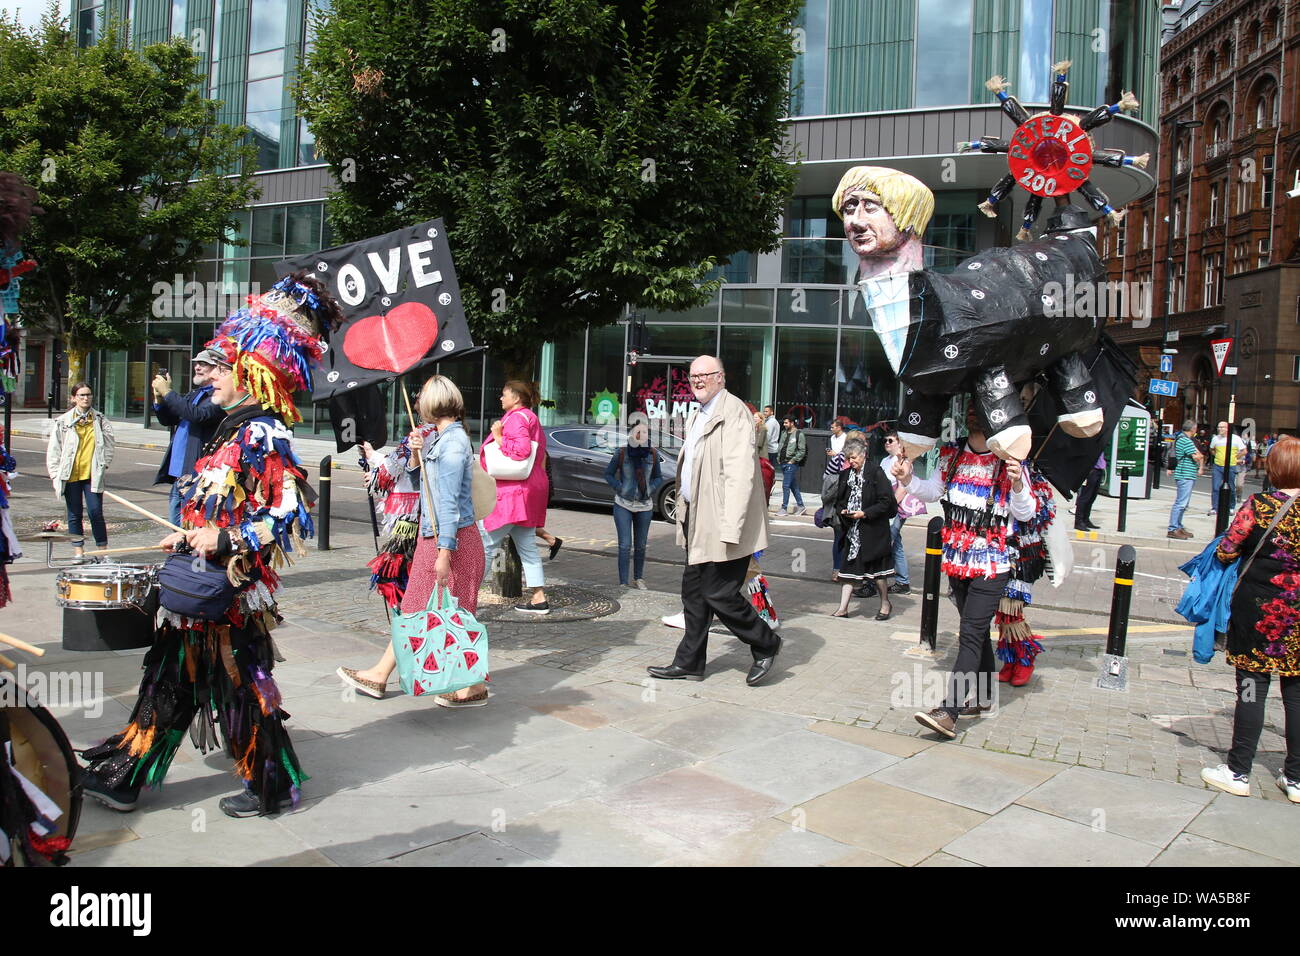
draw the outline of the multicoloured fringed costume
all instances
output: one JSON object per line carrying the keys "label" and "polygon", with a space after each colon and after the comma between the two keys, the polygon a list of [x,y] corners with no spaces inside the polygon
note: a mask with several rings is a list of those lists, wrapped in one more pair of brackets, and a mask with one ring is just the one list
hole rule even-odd
{"label": "multicoloured fringed costume", "polygon": [[260,813],[275,813],[286,796],[296,805],[304,776],[285,728],[281,696],[271,674],[277,655],[270,632],[281,620],[275,604],[280,569],[315,531],[308,508],[314,499],[285,423],[301,420],[291,398],[293,391],[311,390],[310,362],[321,354],[319,339],[300,323],[318,310],[313,290],[288,279],[228,318],[208,345],[227,355],[241,388],[254,400],[229,412],[189,475],[179,480],[182,520],[185,528],[216,527],[222,531],[215,560],[224,562],[238,593],[222,621],[194,620],[160,608],[156,641],[144,660],[145,677],[127,729],[84,754],[90,761],[85,791],[120,809],[129,809],[141,785],[160,785],[188,727],[192,741],[204,753],[218,745],[218,731],[245,787],[260,799]]}
{"label": "multicoloured fringed costume", "polygon": [[1024,479],[1035,502],[1035,515],[1027,521],[1019,521],[1010,514],[1012,483],[1002,462],[991,452],[980,454],[953,445],[941,450],[937,471],[944,479],[945,491],[941,500],[945,515],[942,537],[944,573],[957,579],[992,578],[1004,573],[1010,573],[995,618],[999,633],[995,656],[1004,664],[1005,681],[1016,663],[1030,670],[1043,646],[1023,616],[1024,605],[1031,603],[1031,585],[1042,576],[1048,560],[1043,536],[1056,513],[1050,484],[1027,461],[1023,466]]}
{"label": "multicoloured fringed costume", "polygon": [[[410,468],[411,453],[408,437],[402,439],[393,451],[367,471],[366,478],[375,507],[384,541],[376,557],[367,564],[372,572],[370,587],[379,593],[390,609],[399,609],[407,587],[419,535],[419,471]],[[427,441],[435,430],[434,424],[420,425],[421,436]]]}

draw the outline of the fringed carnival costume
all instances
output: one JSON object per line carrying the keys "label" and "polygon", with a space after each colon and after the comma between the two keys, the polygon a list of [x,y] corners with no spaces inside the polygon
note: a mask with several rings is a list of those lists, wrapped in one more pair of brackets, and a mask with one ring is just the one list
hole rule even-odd
{"label": "fringed carnival costume", "polygon": [[103,801],[105,787],[117,802],[132,804],[141,785],[160,786],[186,731],[203,754],[218,746],[217,728],[246,790],[260,798],[260,814],[277,813],[286,797],[296,806],[305,778],[283,723],[289,718],[271,674],[277,654],[270,632],[281,620],[274,600],[280,581],[278,572],[315,532],[309,509],[315,498],[291,442],[290,425],[302,420],[291,399],[294,391],[311,391],[311,363],[323,353],[314,321],[333,318],[337,310],[314,280],[291,275],[226,319],[207,346],[222,351],[231,366],[239,389],[253,400],[230,411],[190,473],[180,480],[182,521],[186,528],[216,527],[222,530],[215,561],[224,563],[237,595],[222,621],[189,619],[160,608],[155,643],[145,658],[141,692],[126,730],[83,754],[90,761],[86,790]]}
{"label": "fringed carnival costume", "polygon": [[943,475],[946,490],[941,500],[946,519],[942,532],[942,571],[953,578],[967,579],[1010,573],[995,619],[999,633],[995,655],[1004,665],[998,679],[1008,681],[1016,664],[1031,671],[1036,657],[1043,649],[1040,638],[1034,634],[1023,613],[1024,606],[1031,603],[1031,585],[1041,577],[1048,563],[1044,535],[1055,515],[1055,501],[1049,484],[1030,462],[1023,462],[1023,478],[1036,504],[1035,517],[1023,523],[1010,515],[1011,480],[1002,461],[993,453],[977,454],[965,446],[946,446],[940,453],[937,473]]}
{"label": "fringed carnival costume", "polygon": [[[417,545],[420,514],[419,469],[413,466],[408,436],[400,441],[394,450],[382,459],[369,462],[366,478],[376,511],[380,532],[385,540],[378,553],[367,565],[372,572],[370,587],[379,593],[389,608],[399,609],[408,584],[413,559]],[[436,428],[432,423],[420,425],[420,433],[427,443]]]}

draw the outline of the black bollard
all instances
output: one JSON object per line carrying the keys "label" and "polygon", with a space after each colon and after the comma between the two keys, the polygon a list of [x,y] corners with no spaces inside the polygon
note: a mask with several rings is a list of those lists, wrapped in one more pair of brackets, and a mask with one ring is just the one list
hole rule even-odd
{"label": "black bollard", "polygon": [[1120,487],[1118,513],[1117,532],[1123,534],[1126,530],[1129,478],[1129,468],[1120,468]]}
{"label": "black bollard", "polygon": [[921,611],[920,642],[928,645],[931,651],[936,650],[939,601],[939,587],[942,558],[941,534],[944,522],[943,516],[935,516],[928,522],[926,540],[923,585],[923,602]]}
{"label": "black bollard", "polygon": [[1225,475],[1217,496],[1216,507],[1215,537],[1225,533],[1230,521],[1230,496],[1233,490],[1230,486],[1235,478],[1229,476],[1229,469],[1224,467]]}
{"label": "black bollard", "polygon": [[1106,647],[1101,674],[1097,685],[1102,688],[1121,690],[1126,689],[1127,675],[1126,640],[1134,578],[1136,552],[1132,546],[1124,545],[1118,550]]}
{"label": "black bollard", "polygon": [[330,517],[332,456],[327,455],[321,460],[319,480],[320,485],[319,492],[317,531],[318,550],[330,550],[329,537]]}

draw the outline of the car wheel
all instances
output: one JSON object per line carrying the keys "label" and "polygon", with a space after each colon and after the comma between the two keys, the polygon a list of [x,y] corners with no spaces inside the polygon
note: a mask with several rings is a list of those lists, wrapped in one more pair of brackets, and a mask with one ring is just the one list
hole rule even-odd
{"label": "car wheel", "polygon": [[660,517],[664,520],[670,522],[676,522],[676,484],[674,483],[665,487],[660,493],[658,497],[657,510]]}

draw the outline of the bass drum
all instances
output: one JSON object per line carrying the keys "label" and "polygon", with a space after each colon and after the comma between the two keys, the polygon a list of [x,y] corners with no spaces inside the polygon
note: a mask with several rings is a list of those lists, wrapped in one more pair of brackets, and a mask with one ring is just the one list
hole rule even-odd
{"label": "bass drum", "polygon": [[[0,761],[0,827],[10,839],[8,865],[44,865],[66,862],[64,850],[75,836],[82,806],[79,765],[67,736],[52,714],[33,700],[8,677],[0,675],[0,752],[12,752],[12,764],[6,759]],[[61,812],[55,819],[52,831],[40,838],[29,829],[33,805],[13,770],[17,771],[51,801]],[[34,840],[36,853],[29,853],[19,836],[25,828]]]}

